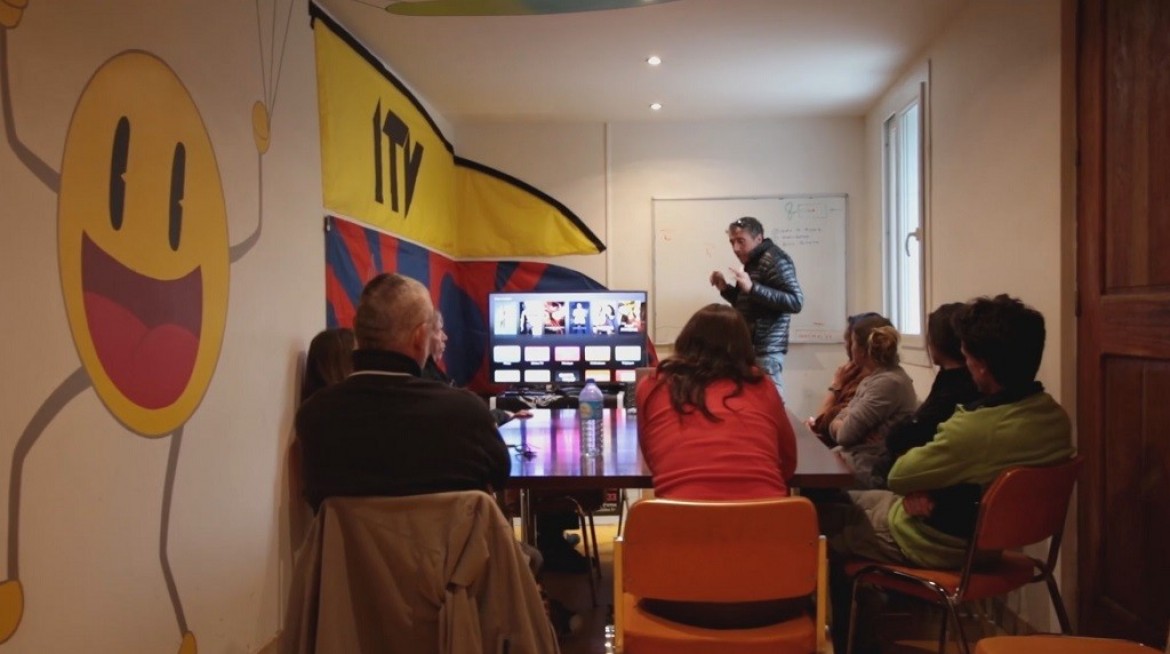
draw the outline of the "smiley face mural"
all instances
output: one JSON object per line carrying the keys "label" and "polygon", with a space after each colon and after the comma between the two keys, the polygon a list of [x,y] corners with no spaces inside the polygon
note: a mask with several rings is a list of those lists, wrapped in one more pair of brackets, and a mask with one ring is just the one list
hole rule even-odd
{"label": "smiley face mural", "polygon": [[[226,317],[229,274],[228,236],[223,191],[212,145],[195,104],[173,71],[163,61],[145,52],[125,52],[102,65],[81,94],[66,140],[58,202],[59,255],[62,289],[74,342],[82,363],[99,397],[115,417],[130,429],[144,436],[165,436],[186,421],[205,393],[220,353]],[[150,89],[151,102],[134,102],[144,89]]]}
{"label": "smiley face mural", "polygon": [[[13,100],[9,82],[8,31],[20,25],[24,5],[13,15],[11,2],[0,1],[0,107],[8,146],[33,176],[57,193],[58,261],[63,300],[80,367],[50,393],[28,423],[14,448],[9,486],[7,579],[0,583],[0,644],[18,630],[25,607],[19,564],[22,471],[28,455],[47,425],[75,398],[91,387],[112,416],[134,434],[150,438],[170,436],[170,450],[162,497],[159,544],[162,572],[181,636],[180,653],[196,652],[196,638],[188,626],[168,556],[167,541],[176,469],[184,427],[209,388],[222,348],[227,315],[231,263],[243,257],[259,240],[263,215],[261,205],[254,231],[240,243],[230,246],[224,188],[211,139],[195,101],[173,69],[156,54],[128,49],[99,64],[78,97],[68,129],[59,174],[20,140],[12,113]],[[274,67],[263,61],[265,98],[252,107],[251,118],[259,171],[270,142],[270,112],[278,85],[266,77]],[[267,51],[278,63],[284,51]]]}

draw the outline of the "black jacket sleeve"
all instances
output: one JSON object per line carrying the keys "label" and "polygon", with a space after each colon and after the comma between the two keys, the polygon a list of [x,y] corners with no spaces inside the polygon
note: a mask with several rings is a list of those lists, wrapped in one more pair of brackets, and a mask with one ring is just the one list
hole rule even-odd
{"label": "black jacket sleeve", "polygon": [[761,263],[759,279],[754,282],[750,291],[752,300],[771,309],[791,314],[798,313],[802,310],[804,297],[797,278],[795,266],[790,257],[777,247],[765,254]]}

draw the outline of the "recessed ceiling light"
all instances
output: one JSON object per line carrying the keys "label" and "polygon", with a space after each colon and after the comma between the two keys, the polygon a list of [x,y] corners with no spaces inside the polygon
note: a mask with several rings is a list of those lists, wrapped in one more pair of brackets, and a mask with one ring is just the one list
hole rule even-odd
{"label": "recessed ceiling light", "polygon": [[662,107],[661,103],[656,102],[651,104],[650,103],[650,108],[654,111],[658,111],[662,109]]}
{"label": "recessed ceiling light", "polygon": [[656,66],[661,65],[662,61],[660,57],[656,55],[651,55],[653,56],[648,57],[646,61],[650,66]]}

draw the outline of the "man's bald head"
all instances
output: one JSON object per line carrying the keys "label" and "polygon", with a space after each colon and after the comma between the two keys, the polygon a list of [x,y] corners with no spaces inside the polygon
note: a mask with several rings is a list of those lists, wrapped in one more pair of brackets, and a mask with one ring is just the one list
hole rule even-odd
{"label": "man's bald head", "polygon": [[396,273],[384,273],[372,279],[363,289],[354,323],[354,332],[359,348],[395,351],[410,357],[423,365],[430,351],[430,339],[435,319],[435,312],[428,290],[418,281]]}

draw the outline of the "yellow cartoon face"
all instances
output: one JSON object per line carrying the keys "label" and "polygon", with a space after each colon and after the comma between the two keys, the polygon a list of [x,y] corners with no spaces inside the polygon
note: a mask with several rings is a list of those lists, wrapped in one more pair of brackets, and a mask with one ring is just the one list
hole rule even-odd
{"label": "yellow cartoon face", "polygon": [[77,352],[101,400],[123,425],[144,436],[163,436],[183,424],[197,407],[209,384],[221,349],[228,301],[229,249],[223,189],[210,140],[194,102],[174,72],[162,61],[146,52],[123,52],[102,65],[87,84],[75,109],[66,140],[59,189],[59,263],[65,304]]}

